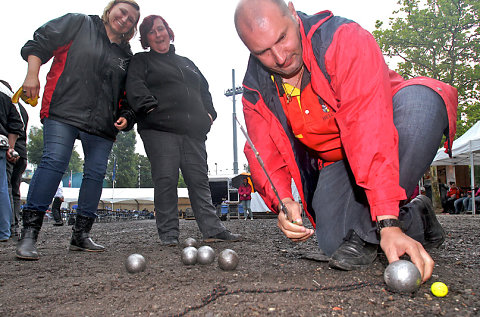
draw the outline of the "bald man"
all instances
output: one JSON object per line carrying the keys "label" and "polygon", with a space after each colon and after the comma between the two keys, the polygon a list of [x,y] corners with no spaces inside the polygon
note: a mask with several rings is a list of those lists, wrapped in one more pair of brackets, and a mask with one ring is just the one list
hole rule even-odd
{"label": "bald man", "polygon": [[[434,158],[444,133],[447,137],[447,150],[450,150],[456,128],[457,91],[452,87],[430,78],[417,78],[406,81],[388,68],[377,44],[371,34],[352,21],[325,11],[312,15],[297,12],[291,2],[287,5],[281,0],[242,0],[235,11],[235,26],[240,37],[251,53],[244,81],[243,103],[245,119],[249,134],[261,156],[282,200],[288,211],[287,217],[280,210],[278,202],[248,143],[245,148],[255,186],[269,207],[278,213],[278,225],[287,237],[294,241],[305,241],[315,233],[321,250],[331,257],[329,264],[333,269],[352,270],[367,267],[375,260],[379,245],[391,263],[407,253],[421,272],[423,281],[431,277],[435,263],[425,248],[437,247],[443,243],[445,234],[436,217],[429,199],[421,195],[406,204],[419,180]],[[303,227],[300,205],[293,200],[291,189],[292,178],[298,189],[307,215],[316,230]]]}

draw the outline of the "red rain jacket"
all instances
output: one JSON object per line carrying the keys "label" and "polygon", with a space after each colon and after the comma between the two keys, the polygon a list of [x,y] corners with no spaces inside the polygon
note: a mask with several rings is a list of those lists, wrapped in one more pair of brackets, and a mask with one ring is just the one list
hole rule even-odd
{"label": "red rain jacket", "polygon": [[[392,96],[405,86],[420,84],[435,90],[445,102],[449,120],[449,128],[447,134],[447,148],[450,152],[456,129],[457,92],[455,88],[436,80],[424,77],[405,80],[398,74],[388,69],[381,51],[372,35],[353,21],[334,16],[328,10],[310,16],[299,12],[304,62],[311,75],[311,82],[314,90],[335,112],[342,143],[357,184],[365,190],[370,206],[372,220],[381,215],[399,215],[399,201],[406,199],[405,191],[399,184],[398,134],[393,122]],[[291,178],[295,183],[310,221],[315,224],[314,213],[310,206],[318,177],[319,160],[296,140],[288,126],[271,74],[260,63],[257,59],[251,56],[243,84],[244,92],[242,100],[248,133],[265,164],[266,168],[278,190],[280,198],[291,197]],[[276,197],[251,148],[246,144],[245,153],[249,162],[255,187],[271,210],[276,211],[278,204]]]}

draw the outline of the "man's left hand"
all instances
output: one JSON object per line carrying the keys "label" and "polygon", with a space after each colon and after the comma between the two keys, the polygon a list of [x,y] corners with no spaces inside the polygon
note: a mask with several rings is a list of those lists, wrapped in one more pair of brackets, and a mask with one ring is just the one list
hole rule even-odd
{"label": "man's left hand", "polygon": [[422,282],[426,282],[431,277],[434,266],[434,261],[428,253],[419,242],[406,235],[400,228],[394,227],[387,227],[380,230],[380,245],[390,263],[399,260],[399,257],[405,254],[409,255],[411,260],[420,271],[422,278]]}

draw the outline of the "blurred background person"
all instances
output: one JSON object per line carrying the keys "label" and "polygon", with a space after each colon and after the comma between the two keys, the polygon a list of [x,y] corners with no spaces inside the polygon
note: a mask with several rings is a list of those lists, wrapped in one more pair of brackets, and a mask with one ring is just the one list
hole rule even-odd
{"label": "blurred background person", "polygon": [[[7,161],[7,170],[8,190],[10,199],[10,203],[12,207],[11,226],[11,236],[18,237],[19,233],[20,214],[21,204],[21,198],[20,187],[22,179],[22,175],[27,167],[27,149],[26,145],[27,133],[27,127],[29,118],[26,110],[20,102],[13,104],[19,114],[23,124],[23,128],[17,139],[14,149],[18,154],[18,159],[14,162]],[[0,85],[0,90],[10,97],[13,95],[13,91],[10,85],[6,81],[0,80],[3,85]]]}
{"label": "blurred background person", "polygon": [[56,226],[62,226],[64,225],[62,216],[61,211],[61,206],[64,200],[63,191],[63,183],[61,180],[54,196],[54,198],[51,207],[51,211],[54,221],[53,225]]}
{"label": "blurred background person", "polygon": [[239,199],[243,208],[244,215],[244,219],[247,220],[249,215],[251,220],[253,220],[253,214],[250,207],[251,203],[251,198],[252,188],[248,181],[248,178],[243,178],[242,184],[240,185],[238,189]]}
{"label": "blurred background person", "polygon": [[[14,149],[16,141],[23,130],[23,124],[20,116],[11,100],[11,90],[10,86],[7,82],[2,81],[3,86],[0,90],[0,242],[7,242],[11,235],[10,227],[11,223],[12,209],[8,191],[7,168],[7,162],[15,163],[18,159],[14,154]],[[4,90],[9,87],[9,91]]]}

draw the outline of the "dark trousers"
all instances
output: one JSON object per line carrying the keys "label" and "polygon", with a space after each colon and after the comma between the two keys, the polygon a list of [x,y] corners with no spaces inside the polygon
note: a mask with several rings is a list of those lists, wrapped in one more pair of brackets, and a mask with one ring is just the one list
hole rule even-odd
{"label": "dark trousers", "polygon": [[7,161],[7,171],[8,187],[12,209],[11,227],[14,229],[19,228],[20,217],[21,201],[20,185],[22,180],[22,175],[25,170],[27,166],[27,158],[20,157],[14,164]]}
{"label": "dark trousers", "polygon": [[151,164],[152,177],[154,184],[154,201],[156,213],[156,221],[158,233],[161,240],[172,238],[178,238],[179,234],[178,205],[178,199],[177,188],[180,169],[188,188],[189,197],[197,224],[204,238],[210,237],[224,231],[225,228],[216,214],[216,210],[212,203],[211,194],[208,180],[207,155],[204,141],[191,138],[189,136],[154,130],[140,130],[139,133],[143,141],[146,153]]}
{"label": "dark trousers", "polygon": [[[394,123],[398,131],[399,139],[400,186],[405,189],[407,197],[411,196],[419,180],[431,163],[437,151],[444,132],[448,126],[447,112],[443,101],[439,95],[429,88],[422,86],[409,86],[399,91],[393,98],[394,116]],[[371,219],[370,211],[364,190],[356,184],[347,160],[332,164],[321,170],[314,196],[312,206],[315,211],[316,219],[316,232],[319,248],[330,255],[338,248],[349,231],[353,229],[362,239],[371,243],[379,243],[375,224]],[[407,204],[401,208],[399,218],[404,224],[406,234],[422,243],[424,227],[420,215]],[[365,137],[368,137],[368,131],[365,131]]]}
{"label": "dark trousers", "polygon": [[52,215],[55,221],[58,222],[62,222],[61,208],[62,200],[60,197],[54,197],[51,208]]}

